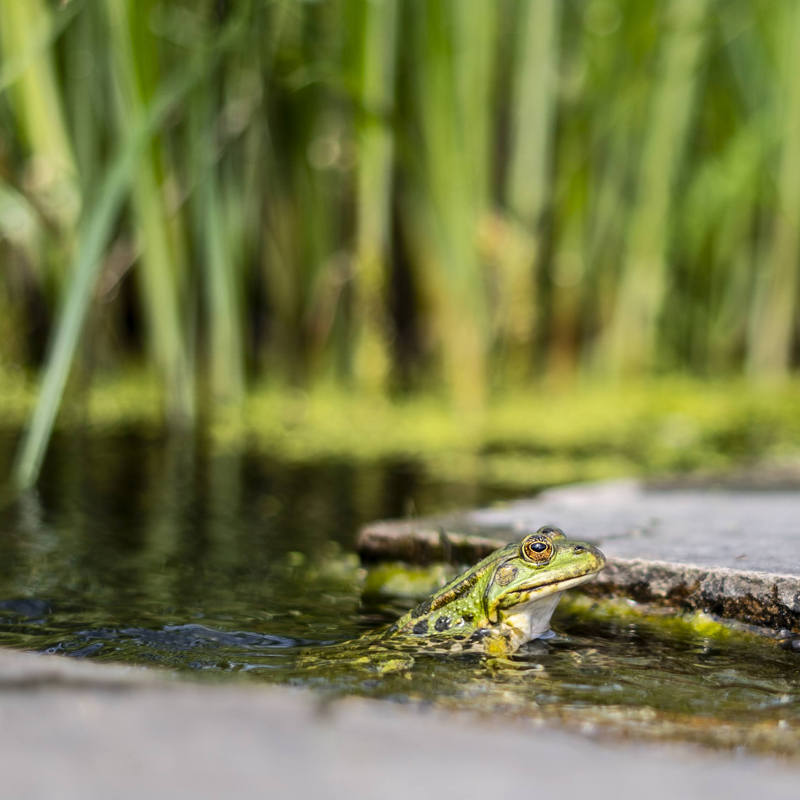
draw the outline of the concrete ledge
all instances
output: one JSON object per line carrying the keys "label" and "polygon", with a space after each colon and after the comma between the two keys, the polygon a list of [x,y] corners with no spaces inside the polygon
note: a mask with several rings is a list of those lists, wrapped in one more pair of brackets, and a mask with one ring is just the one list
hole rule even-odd
{"label": "concrete ledge", "polygon": [[[405,800],[409,797],[485,798],[496,793],[581,800],[589,794],[599,800],[639,800],[644,792],[653,799],[723,797],[734,800],[764,795],[774,800],[796,799],[800,769],[792,762],[708,750],[688,745],[604,741],[512,716],[445,712],[353,698],[328,703],[310,692],[252,685],[203,686],[162,681],[131,671],[71,661],[59,656],[34,656],[3,651],[0,660],[0,763],[4,797],[25,800],[53,797],[62,800],[193,798],[199,800],[233,797],[326,798]],[[39,675],[38,684],[12,688],[20,674]],[[105,691],[111,686],[131,691]]]}
{"label": "concrete ledge", "polygon": [[[625,595],[635,599],[709,611],[723,617],[772,628],[800,632],[800,492],[657,489],[630,480],[554,490],[535,499],[443,517],[408,521],[379,522],[362,528],[358,542],[359,551],[365,559],[393,558],[419,563],[452,558],[459,563],[473,563],[508,541],[517,540],[544,524],[560,525],[570,538],[599,545],[609,558],[609,566],[587,590],[594,592]],[[443,527],[448,531],[452,553],[438,531]]]}
{"label": "concrete ledge", "polygon": [[10,691],[30,689],[90,689],[108,691],[137,689],[163,685],[164,680],[173,674],[166,671],[148,669],[144,667],[98,664],[60,656],[48,656],[5,649],[0,649],[0,691]]}

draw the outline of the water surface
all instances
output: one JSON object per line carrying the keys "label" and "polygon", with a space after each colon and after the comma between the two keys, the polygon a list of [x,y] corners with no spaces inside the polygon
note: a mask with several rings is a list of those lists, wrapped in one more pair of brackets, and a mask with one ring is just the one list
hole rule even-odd
{"label": "water surface", "polygon": [[[420,465],[409,461],[288,463],[260,452],[219,452],[198,440],[162,440],[123,434],[56,439],[37,489],[0,511],[0,645],[102,661],[156,665],[196,676],[309,685],[330,695],[359,694],[398,701],[471,708],[560,720],[586,731],[619,731],[636,736],[678,738],[796,755],[800,750],[800,658],[759,637],[710,635],[689,625],[666,624],[657,618],[594,612],[586,602],[567,603],[556,616],[557,638],[546,644],[533,642],[508,665],[491,666],[474,654],[451,655],[398,651],[400,667],[386,671],[374,664],[336,656],[338,644],[396,619],[414,599],[363,594],[364,572],[351,547],[360,524],[377,518],[429,513],[506,499],[519,489],[439,482]],[[0,438],[0,460],[7,465],[15,437]]]}

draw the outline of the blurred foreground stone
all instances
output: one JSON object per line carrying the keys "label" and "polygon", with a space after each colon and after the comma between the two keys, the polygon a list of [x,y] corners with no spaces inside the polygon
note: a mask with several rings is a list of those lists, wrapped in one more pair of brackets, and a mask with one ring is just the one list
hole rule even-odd
{"label": "blurred foreground stone", "polygon": [[1,651],[0,656],[0,763],[3,797],[15,800],[129,798],[211,798],[368,799],[526,797],[573,799],[666,798],[797,798],[800,767],[776,760],[713,752],[687,746],[604,742],[520,720],[406,708],[386,702],[351,699],[325,704],[318,696],[299,690],[260,687],[197,685],[159,679],[160,673],[70,661],[64,658]]}
{"label": "blurred foreground stone", "polygon": [[[450,557],[460,562],[474,562],[498,547],[550,523],[563,528],[569,538],[597,544],[609,558],[608,568],[586,589],[705,611],[753,624],[800,631],[800,491],[778,490],[746,491],[714,488],[650,487],[634,480],[568,487],[546,492],[534,499],[439,518],[375,523],[361,530],[358,547],[364,558],[397,558],[419,563]],[[452,544],[448,546],[438,532],[445,527]]]}

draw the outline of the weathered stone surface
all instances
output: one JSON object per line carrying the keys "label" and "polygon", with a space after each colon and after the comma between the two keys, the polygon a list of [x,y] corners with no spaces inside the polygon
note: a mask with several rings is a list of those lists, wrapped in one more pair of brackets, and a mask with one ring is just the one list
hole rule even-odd
{"label": "weathered stone surface", "polygon": [[556,489],[531,500],[434,519],[369,525],[360,533],[359,550],[367,557],[393,557],[420,562],[446,556],[438,530],[441,525],[451,532],[460,561],[474,561],[502,543],[519,538],[545,524],[559,525],[572,538],[598,544],[609,558],[609,566],[594,585],[596,590],[626,594],[633,598],[668,602],[690,608],[703,608],[720,615],[777,628],[800,630],[800,491],[744,491],[649,488],[633,480]]}
{"label": "weathered stone surface", "polygon": [[[311,693],[266,687],[206,686],[157,682],[157,673],[72,663],[64,658],[3,653],[0,663],[0,751],[3,796],[15,800],[71,800],[208,798],[383,799],[514,796],[577,799],[639,800],[644,795],[653,800],[768,797],[773,800],[796,799],[800,767],[779,760],[713,752],[687,746],[603,742],[522,720],[410,709],[390,703],[353,699],[327,704]],[[39,679],[24,689],[17,685],[19,676],[29,671]]]}
{"label": "weathered stone surface", "polygon": [[[360,533],[358,547],[363,559],[391,557],[412,563],[426,564],[435,561],[452,561],[463,563],[479,560],[507,542],[510,539],[496,536],[484,537],[474,532],[463,534],[453,530],[454,524],[473,531],[478,529],[464,522],[459,518],[455,521],[450,518],[431,518],[411,521],[391,521],[374,523],[367,526]],[[446,540],[442,537],[440,530],[447,529]]]}
{"label": "weathered stone surface", "polygon": [[79,688],[88,686],[94,689],[119,690],[143,686],[162,685],[169,673],[149,670],[142,667],[115,665],[98,665],[70,658],[50,657],[0,648],[0,692],[4,692],[22,689],[51,688]]}

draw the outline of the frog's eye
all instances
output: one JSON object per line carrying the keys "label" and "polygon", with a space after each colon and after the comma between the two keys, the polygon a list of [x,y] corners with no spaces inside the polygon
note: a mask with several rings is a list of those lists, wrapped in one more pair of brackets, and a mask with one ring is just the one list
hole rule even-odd
{"label": "frog's eye", "polygon": [[537,533],[526,537],[521,544],[520,551],[522,557],[532,563],[539,565],[547,563],[553,556],[554,549],[553,544],[549,537],[543,534]]}

